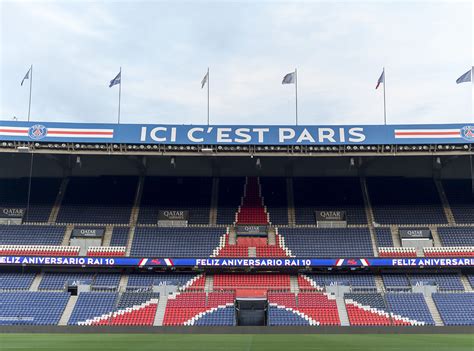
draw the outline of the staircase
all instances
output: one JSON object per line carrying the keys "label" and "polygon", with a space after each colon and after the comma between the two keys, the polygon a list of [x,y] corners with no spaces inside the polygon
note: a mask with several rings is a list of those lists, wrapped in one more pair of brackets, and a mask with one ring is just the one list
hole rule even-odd
{"label": "staircase", "polygon": [[288,207],[288,222],[290,226],[295,226],[296,224],[296,220],[294,202],[293,183],[292,178],[287,177],[286,182],[287,197]]}
{"label": "staircase", "polygon": [[228,241],[229,245],[236,245],[237,241],[236,231],[234,226],[230,226],[232,227],[229,227],[229,237]]}
{"label": "staircase", "polygon": [[290,292],[295,294],[299,293],[299,286],[297,278],[297,276],[291,275],[290,278]]}
{"label": "staircase", "polygon": [[144,177],[142,174],[139,179],[136,194],[135,193],[134,205],[133,205],[130,217],[130,226],[134,226],[137,224],[140,206],[143,191],[144,183]]}
{"label": "staircase", "polygon": [[70,225],[72,224],[68,225],[67,225],[64,238],[61,245],[64,246],[69,246],[69,244],[72,232],[74,228],[74,225]]}
{"label": "staircase", "polygon": [[360,177],[360,183],[363,195],[364,201],[364,207],[366,215],[369,230],[371,238],[372,247],[375,257],[378,257],[378,252],[376,232],[374,226],[375,221],[373,214],[369,195],[366,183],[365,177]]}
{"label": "staircase", "polygon": [[112,238],[113,226],[106,226],[102,243],[102,246],[110,246],[111,238]]}
{"label": "staircase", "polygon": [[377,292],[381,293],[385,291],[385,289],[382,277],[380,276],[382,275],[376,275],[374,276],[377,289]]}
{"label": "staircase", "polygon": [[157,308],[153,325],[156,326],[162,326],[166,309],[167,302],[168,298],[168,295],[161,296],[160,294],[160,296]]}
{"label": "staircase", "polygon": [[213,286],[214,276],[212,275],[206,275],[205,287],[204,288],[205,292],[212,292],[213,290]]}
{"label": "staircase", "polygon": [[390,225],[391,236],[392,234],[392,240],[395,248],[396,247],[401,247],[401,242],[397,226],[392,225],[391,227]]}
{"label": "staircase", "polygon": [[60,326],[66,326],[74,309],[75,306],[78,299],[78,298],[77,294],[76,296],[70,296],[70,297],[61,317],[58,324]]}
{"label": "staircase", "polygon": [[269,225],[269,215],[265,206],[263,197],[261,195],[261,188],[258,177],[247,177],[245,182],[243,195],[241,199],[241,203],[236,214],[236,224]]}
{"label": "staircase", "polygon": [[435,247],[441,247],[443,246],[440,239],[436,226],[430,226],[429,228],[431,232],[433,240],[433,243]]}
{"label": "staircase", "polygon": [[463,274],[460,275],[460,276],[462,284],[463,284],[464,288],[464,290],[468,292],[472,292],[473,290],[471,285],[467,277]]}
{"label": "staircase", "polygon": [[255,258],[257,257],[256,247],[248,247],[248,257]]}
{"label": "staircase", "polygon": [[121,291],[125,291],[128,284],[129,275],[127,274],[122,274],[121,277],[119,284],[119,286],[118,290]]}
{"label": "staircase", "polygon": [[40,284],[43,277],[43,271],[40,271],[39,273],[35,275],[34,279],[29,289],[29,291],[33,291],[34,292],[38,291],[38,288]]}
{"label": "staircase", "polygon": [[126,256],[130,256],[130,253],[133,240],[136,227],[130,227],[130,229],[127,242],[126,249]]}
{"label": "staircase", "polygon": [[268,231],[267,240],[269,246],[273,246],[277,245],[276,241],[276,237],[275,228],[273,227],[268,227]]}
{"label": "staircase", "polygon": [[444,326],[444,324],[437,308],[431,295],[432,294],[425,294],[424,297],[430,312],[432,316],[436,326]]}
{"label": "staircase", "polygon": [[59,188],[58,194],[57,195],[51,212],[48,220],[48,224],[51,224],[56,222],[57,218],[64,195],[66,191],[69,180],[69,178],[63,178]]}
{"label": "staircase", "polygon": [[214,177],[212,181],[211,199],[210,210],[209,219],[209,223],[211,226],[217,224],[217,215],[218,201],[219,183],[219,179],[218,177]]}
{"label": "staircase", "polygon": [[454,215],[453,214],[448,201],[441,182],[439,179],[434,179],[435,183],[443,208],[446,217],[448,221],[449,225],[454,225],[455,223]]}
{"label": "staircase", "polygon": [[348,316],[345,304],[344,299],[342,296],[338,296],[337,298],[336,296],[336,301],[339,317],[341,324],[341,326],[348,326],[350,325]]}

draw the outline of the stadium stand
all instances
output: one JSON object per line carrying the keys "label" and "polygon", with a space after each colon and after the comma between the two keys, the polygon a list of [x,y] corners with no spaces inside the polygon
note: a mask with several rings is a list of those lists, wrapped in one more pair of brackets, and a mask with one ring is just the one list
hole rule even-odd
{"label": "stadium stand", "polygon": [[462,223],[467,224],[473,222],[474,205],[474,201],[472,189],[472,182],[468,179],[447,179],[442,182],[444,190],[456,223]]}
{"label": "stadium stand", "polygon": [[33,177],[31,180],[31,190],[29,202],[28,201],[29,178],[9,178],[1,180],[0,193],[0,207],[9,208],[21,208],[26,210],[23,219],[24,222],[47,222],[54,204],[61,182],[61,178],[41,178]]}
{"label": "stadium stand", "polygon": [[130,256],[134,256],[181,257],[207,257],[211,256],[214,250],[219,244],[220,236],[225,233],[222,228],[202,227],[163,228],[152,227],[136,227],[132,244]]}
{"label": "stadium stand", "polygon": [[219,180],[218,201],[217,210],[217,224],[223,224],[228,225],[233,224],[236,220],[236,212],[238,208],[241,204],[241,200],[245,183],[245,177],[220,177]]}
{"label": "stadium stand", "polygon": [[0,272],[0,290],[28,290],[30,287],[36,274],[34,273],[22,272],[24,273],[16,272]]}
{"label": "stadium stand", "polygon": [[474,227],[439,227],[438,232],[439,236],[444,247],[445,246],[453,247],[456,246],[463,246],[474,247]]}
{"label": "stadium stand", "polygon": [[139,224],[157,224],[158,218],[159,210],[189,210],[189,224],[209,224],[209,218],[212,187],[212,178],[208,177],[146,177],[145,179],[138,220]]}
{"label": "stadium stand", "polygon": [[280,236],[280,246],[287,247],[291,255],[295,257],[370,257],[374,255],[370,233],[367,228],[285,228],[278,228],[278,233]]}
{"label": "stadium stand", "polygon": [[434,182],[434,180],[426,178],[379,177],[371,177],[367,179],[367,185],[368,189],[375,221],[380,224],[442,224],[448,223]]}
{"label": "stadium stand", "polygon": [[434,293],[432,296],[444,324],[449,326],[464,325],[474,325],[474,293]]}
{"label": "stadium stand", "polygon": [[380,247],[394,247],[393,240],[390,228],[375,228],[376,232],[377,246]]}
{"label": "stadium stand", "polygon": [[118,298],[118,293],[112,292],[84,292],[80,293],[68,323],[70,325],[82,325],[95,318],[113,311]]}
{"label": "stadium stand", "polygon": [[259,181],[257,177],[246,177],[246,181],[242,198],[241,204],[238,208],[236,216],[236,224],[254,224],[265,225],[269,224],[269,216],[263,203],[263,200],[261,196],[261,189]]}
{"label": "stadium stand", "polygon": [[0,292],[0,306],[2,307],[0,313],[0,325],[57,325],[71,294],[63,292],[36,292],[24,291],[22,292]]}
{"label": "stadium stand", "polygon": [[63,290],[67,282],[72,283],[81,281],[97,287],[106,287],[110,289],[117,288],[120,281],[120,274],[116,273],[87,273],[83,272],[79,273],[61,272],[45,272],[38,288],[41,290]]}
{"label": "stadium stand", "polygon": [[57,223],[109,224],[129,224],[131,212],[136,193],[138,178],[125,176],[102,176],[100,177],[73,177],[69,178],[69,182],[57,218]]}
{"label": "stadium stand", "polygon": [[436,284],[440,290],[456,290],[465,291],[459,275],[455,273],[434,273],[432,274],[410,274],[408,277],[410,281],[411,285],[415,285],[420,284],[429,285]]}
{"label": "stadium stand", "polygon": [[261,186],[261,194],[266,207],[270,216],[270,222],[274,225],[288,225],[288,207],[286,178],[278,177],[260,177],[259,179]]}
{"label": "stadium stand", "polygon": [[29,225],[0,225],[0,245],[61,245],[65,232],[66,228],[63,226],[30,225]]}
{"label": "stadium stand", "polygon": [[128,227],[114,227],[112,233],[111,241],[110,242],[110,246],[113,246],[124,247],[127,245],[130,228]]}
{"label": "stadium stand", "polygon": [[294,200],[296,224],[305,225],[315,225],[315,211],[328,211],[332,210],[339,211],[346,211],[348,224],[366,224],[367,222],[364,203],[359,178],[345,177],[336,178],[334,177],[323,178],[293,177]]}
{"label": "stadium stand", "polygon": [[385,297],[388,309],[392,314],[409,318],[409,320],[420,322],[425,325],[435,325],[435,324],[425,300],[423,294],[417,293],[387,293]]}

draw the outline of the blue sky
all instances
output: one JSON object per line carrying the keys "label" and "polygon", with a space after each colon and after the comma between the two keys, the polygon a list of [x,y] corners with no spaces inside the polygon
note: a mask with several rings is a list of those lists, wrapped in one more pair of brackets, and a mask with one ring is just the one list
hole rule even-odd
{"label": "blue sky", "polygon": [[105,1],[1,1],[0,94],[0,119],[26,119],[28,103],[28,85],[20,87],[20,82],[31,63],[34,67],[33,79],[32,120],[90,122],[115,122],[117,117],[118,87],[108,88],[108,84],[122,65],[122,123],[158,123],[201,124],[206,122],[206,89],[200,90],[200,81],[210,66],[211,124],[294,124],[294,86],[280,84],[283,75],[298,67],[299,124],[378,124],[383,122],[383,91],[374,89],[382,67],[386,67],[387,118],[389,123],[449,123],[474,121],[472,84],[455,84],[455,80],[473,65],[473,7],[471,1],[453,2],[374,2],[264,2]]}

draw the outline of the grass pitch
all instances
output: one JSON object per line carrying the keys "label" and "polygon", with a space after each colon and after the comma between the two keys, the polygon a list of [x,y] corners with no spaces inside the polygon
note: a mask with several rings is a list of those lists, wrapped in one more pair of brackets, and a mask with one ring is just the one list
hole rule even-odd
{"label": "grass pitch", "polygon": [[216,350],[235,351],[288,351],[309,350],[316,351],[320,350],[341,351],[386,351],[474,351],[474,335],[458,334],[432,334],[428,335],[386,334],[281,334],[277,335],[261,334],[235,334],[229,335],[215,334],[109,334],[0,334],[0,350],[38,350],[59,351],[126,350],[143,351],[147,350],[172,351],[212,351]]}

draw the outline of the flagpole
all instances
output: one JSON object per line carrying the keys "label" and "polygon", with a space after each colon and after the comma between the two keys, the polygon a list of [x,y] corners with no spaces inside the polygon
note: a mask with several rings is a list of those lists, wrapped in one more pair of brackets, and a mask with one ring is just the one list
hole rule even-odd
{"label": "flagpole", "polygon": [[119,92],[118,109],[118,124],[120,124],[120,114],[121,98],[121,84],[122,80],[121,71],[121,66],[120,68],[120,75]]}
{"label": "flagpole", "polygon": [[384,125],[386,125],[386,96],[385,92],[386,88],[386,81],[385,68],[383,68],[383,79],[384,77],[383,85],[383,89],[384,95],[383,93],[384,101]]}
{"label": "flagpole", "polygon": [[28,116],[28,123],[30,120],[31,102],[32,92],[32,85],[33,75],[32,64],[30,67],[30,82],[29,99]]}
{"label": "flagpole", "polygon": [[209,68],[208,66],[207,77],[207,125],[211,124],[210,123],[209,103],[210,101],[210,86],[209,88],[210,82]]}
{"label": "flagpole", "polygon": [[297,70],[295,67],[295,117],[296,125],[298,125],[298,93],[297,84],[298,80],[297,75]]}

